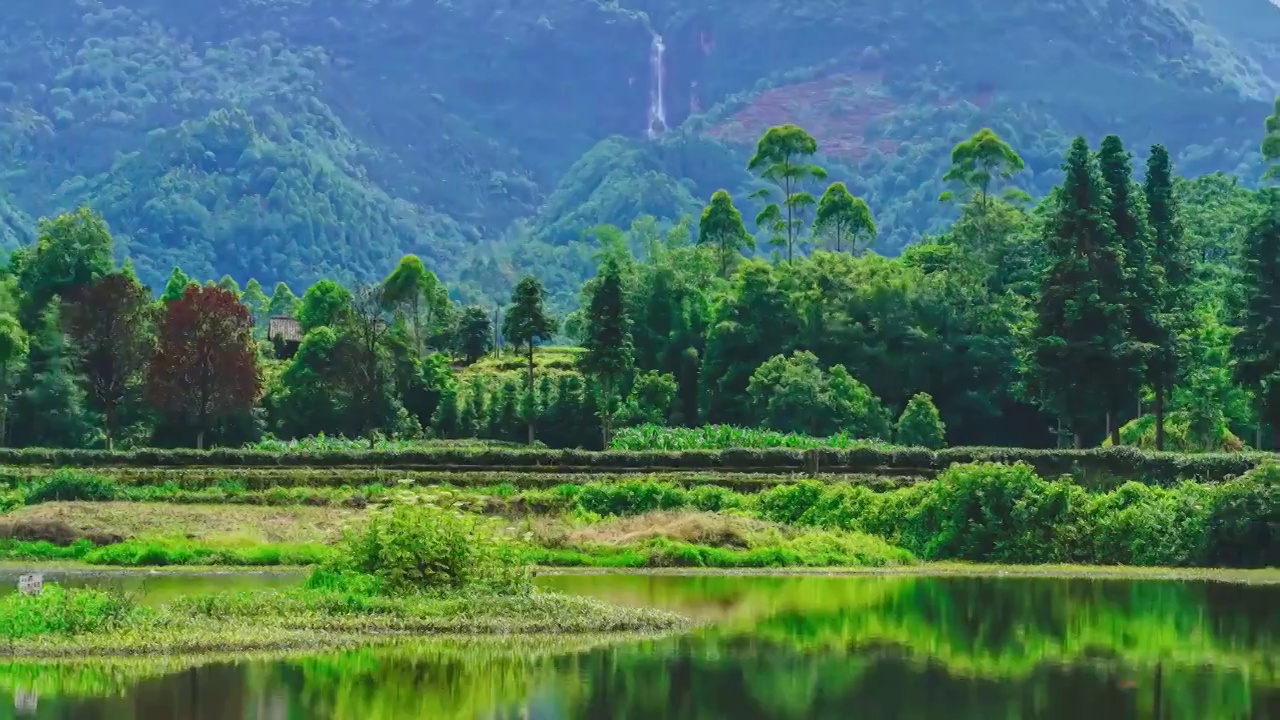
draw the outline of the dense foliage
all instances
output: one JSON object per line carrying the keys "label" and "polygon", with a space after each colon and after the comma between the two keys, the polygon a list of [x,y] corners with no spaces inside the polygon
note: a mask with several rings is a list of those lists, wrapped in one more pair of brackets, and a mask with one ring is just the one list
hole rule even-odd
{"label": "dense foliage", "polygon": [[[1166,141],[1175,162],[1195,173],[1226,171],[1253,177],[1259,164],[1252,131],[1277,83],[1272,66],[1278,17],[1265,2],[1058,0],[1019,6],[962,0],[939,7],[925,0],[852,1],[835,13],[823,2],[638,1],[499,5],[471,0],[448,2],[229,0],[220,4],[118,0],[111,3],[18,0],[7,4],[0,50],[0,238],[6,248],[35,239],[34,220],[88,204],[107,218],[143,282],[158,289],[176,264],[193,276],[307,285],[328,276],[346,283],[375,281],[400,255],[415,253],[465,301],[502,299],[524,272],[535,272],[562,303],[592,271],[594,247],[582,234],[600,223],[627,224],[643,214],[674,224],[723,187],[736,196],[747,219],[773,204],[786,226],[747,223],[765,254],[774,247],[787,256],[810,244],[793,221],[819,218],[821,244],[839,250],[869,242],[893,255],[922,233],[941,231],[956,210],[934,201],[945,187],[992,198],[1012,169],[1014,183],[1039,196],[1059,180],[1058,159],[1071,134],[1105,126],[1142,146]],[[818,152],[794,162],[766,152],[747,170],[758,140],[771,126],[805,127]],[[665,39],[663,115],[654,123],[648,54],[656,34]],[[822,168],[848,192],[824,193],[811,172],[794,184],[778,175],[810,167]],[[976,134],[991,126],[1019,150],[1018,162]],[[972,136],[976,141],[955,157],[958,173],[945,173],[950,147]],[[747,238],[726,224],[718,242],[742,246]],[[768,185],[773,197],[748,197]]]}

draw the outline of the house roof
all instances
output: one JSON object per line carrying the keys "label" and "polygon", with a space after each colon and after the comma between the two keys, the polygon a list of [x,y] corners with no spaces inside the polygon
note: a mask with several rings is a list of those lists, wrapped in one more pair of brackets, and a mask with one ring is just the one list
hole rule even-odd
{"label": "house roof", "polygon": [[295,342],[300,343],[302,339],[302,334],[300,324],[297,319],[287,316],[273,316],[269,318],[267,335],[269,340],[273,340],[277,337],[287,342]]}

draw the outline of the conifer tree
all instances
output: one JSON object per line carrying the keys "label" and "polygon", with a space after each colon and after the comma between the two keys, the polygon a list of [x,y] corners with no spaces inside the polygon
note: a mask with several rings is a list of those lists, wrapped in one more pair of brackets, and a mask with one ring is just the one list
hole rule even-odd
{"label": "conifer tree", "polygon": [[[535,370],[534,349],[537,343],[548,341],[556,330],[556,323],[546,310],[543,287],[536,278],[527,275],[516,286],[513,292],[512,303],[503,322],[503,334],[507,341],[518,349],[525,348],[527,363],[527,382],[525,391],[531,398],[535,388]],[[528,443],[533,444],[535,440],[535,426],[531,416],[527,424]]]}
{"label": "conifer tree", "polygon": [[1179,337],[1191,324],[1192,307],[1188,298],[1193,274],[1193,264],[1181,220],[1181,214],[1174,188],[1171,162],[1168,151],[1162,145],[1154,145],[1151,149],[1144,181],[1144,190],[1152,239],[1151,262],[1158,279],[1156,304],[1157,314],[1155,350],[1149,358],[1148,369],[1154,397],[1155,443],[1158,450],[1166,449],[1165,431],[1166,399],[1172,392],[1178,373],[1180,356]]}
{"label": "conifer tree", "polygon": [[266,313],[268,317],[283,316],[297,318],[302,303],[285,282],[278,282],[274,288]]}
{"label": "conifer tree", "polygon": [[241,301],[249,310],[255,326],[255,334],[264,335],[266,331],[268,318],[268,310],[271,300],[264,292],[259,282],[255,279],[250,279],[246,284],[241,297]]}
{"label": "conifer tree", "polygon": [[602,444],[607,449],[611,438],[612,420],[618,401],[617,395],[621,383],[633,368],[633,342],[630,318],[626,306],[621,270],[616,260],[608,259],[602,266],[590,296],[585,315],[586,343],[580,362],[583,371],[595,378],[600,388]]}
{"label": "conifer tree", "polygon": [[1055,194],[1050,217],[1046,220],[1046,242],[1049,265],[1044,275],[1027,357],[1027,385],[1031,395],[1049,410],[1069,422],[1080,447],[1083,429],[1098,421],[1112,403],[1113,393],[1132,386],[1128,363],[1120,357],[1127,339],[1128,325],[1123,255],[1109,212],[1110,198],[1085,139],[1075,138],[1064,166],[1065,180]]}
{"label": "conifer tree", "polygon": [[175,266],[171,272],[161,295],[161,299],[165,302],[172,302],[181,298],[185,292],[186,288],[194,282],[180,267]]}
{"label": "conifer tree", "polygon": [[83,447],[91,431],[91,425],[86,413],[86,395],[74,366],[62,326],[58,301],[55,295],[44,312],[37,330],[31,337],[28,366],[21,381],[15,411],[18,422],[13,426],[16,444],[55,447]]}
{"label": "conifer tree", "polygon": [[[1235,377],[1238,382],[1253,393],[1259,421],[1269,424],[1273,433],[1272,449],[1280,449],[1280,192],[1273,187],[1262,190],[1264,207],[1247,236],[1243,254],[1243,269],[1241,280],[1245,290],[1245,306],[1241,331],[1234,337],[1232,352],[1235,362]],[[1262,155],[1270,165],[1264,177],[1269,180],[1280,178],[1280,115],[1280,99],[1276,100],[1274,112],[1266,119]]]}
{"label": "conifer tree", "polygon": [[1117,353],[1118,368],[1117,391],[1108,407],[1108,424],[1113,446],[1120,444],[1121,412],[1139,392],[1142,379],[1145,374],[1147,358],[1153,355],[1161,337],[1157,300],[1159,296],[1158,279],[1151,262],[1151,235],[1144,198],[1132,178],[1131,155],[1125,150],[1119,137],[1111,134],[1104,139],[1098,154],[1101,177],[1108,190],[1108,211],[1122,253],[1126,310],[1128,318],[1127,338]]}

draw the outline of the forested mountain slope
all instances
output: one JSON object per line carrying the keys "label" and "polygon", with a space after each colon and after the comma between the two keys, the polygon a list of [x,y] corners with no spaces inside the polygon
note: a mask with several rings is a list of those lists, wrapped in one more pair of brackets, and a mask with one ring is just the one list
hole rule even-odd
{"label": "forested mountain slope", "polygon": [[745,167],[752,143],[769,125],[795,121],[817,136],[830,174],[869,200],[881,229],[879,250],[893,253],[955,212],[937,201],[948,150],[979,127],[991,126],[1017,148],[1029,165],[1019,182],[1035,195],[1052,187],[1070,135],[1118,132],[1136,149],[1159,140],[1175,150],[1182,175],[1221,170],[1257,177],[1257,129],[1280,85],[1280,10],[1268,0],[947,0],[219,0],[7,0],[0,29],[0,241],[9,246],[32,239],[36,218],[86,202],[103,212],[143,280],[157,286],[175,263],[194,276],[309,283],[322,276],[360,280],[383,276],[403,252],[417,253],[465,294],[505,294],[517,274],[533,271],[567,279],[591,252],[579,243],[583,230],[604,221],[627,226],[640,214],[671,220],[694,211],[720,186],[744,197],[755,186]]}

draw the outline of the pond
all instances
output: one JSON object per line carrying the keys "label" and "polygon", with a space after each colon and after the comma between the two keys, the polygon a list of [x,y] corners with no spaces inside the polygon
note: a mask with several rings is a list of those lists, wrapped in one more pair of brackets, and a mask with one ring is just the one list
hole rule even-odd
{"label": "pond", "polygon": [[[595,638],[563,638],[521,643],[430,643],[298,657],[217,660],[191,668],[159,661],[123,661],[100,667],[50,669],[0,662],[0,717],[227,720],[454,718],[489,720],[623,719],[1028,718],[1107,720],[1126,718],[1280,718],[1280,587],[1203,582],[947,577],[655,576],[544,576],[544,585],[622,603],[669,608],[705,620],[706,626],[685,636],[616,642]],[[179,591],[190,578],[151,575],[142,579],[96,578],[95,582],[133,582],[148,597]],[[237,583],[287,584],[289,577],[266,575]]]}

